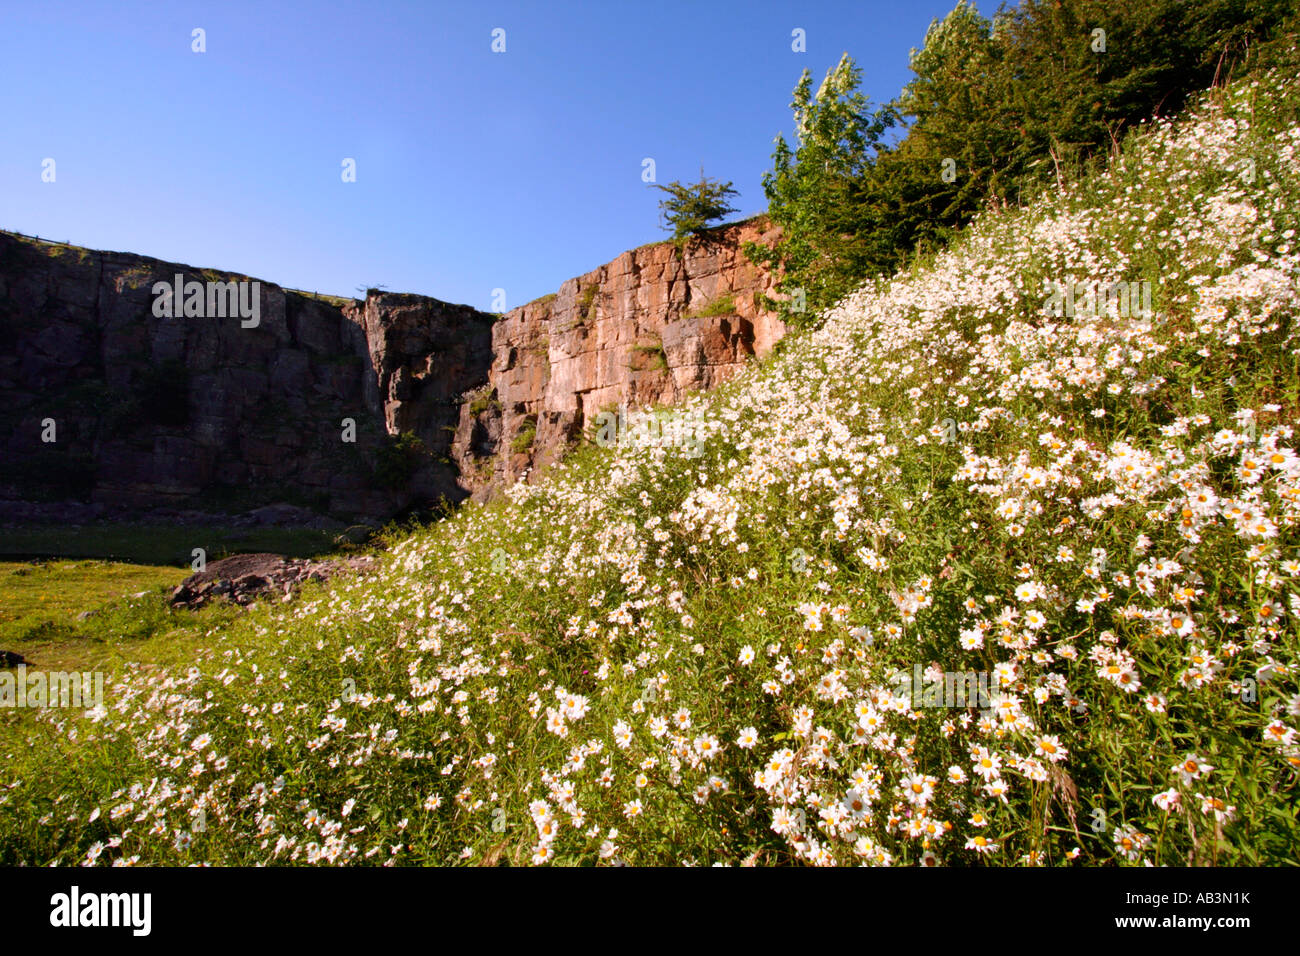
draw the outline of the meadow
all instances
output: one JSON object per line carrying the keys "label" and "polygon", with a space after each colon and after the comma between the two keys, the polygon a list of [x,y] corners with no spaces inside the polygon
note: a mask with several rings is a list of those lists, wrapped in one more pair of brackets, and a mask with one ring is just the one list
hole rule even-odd
{"label": "meadow", "polygon": [[[1297,655],[1300,489],[1296,228],[1300,212],[1300,81],[1273,72],[1211,93],[1180,121],[1151,124],[1112,156],[1109,170],[1053,191],[1026,208],[987,212],[941,253],[858,291],[731,382],[684,405],[698,441],[589,444],[532,485],[391,540],[378,573],[309,589],[292,602],[191,615],[142,598],[111,606],[124,633],[140,619],[139,637],[117,637],[101,709],[0,711],[0,864],[745,865],[1295,865],[1300,844]],[[1055,283],[1150,282],[1152,315],[1123,315],[1116,304],[1058,316],[1043,308]],[[949,674],[984,674],[998,691],[986,706],[935,706],[915,684],[944,685]],[[144,645],[183,628],[171,657]]]}

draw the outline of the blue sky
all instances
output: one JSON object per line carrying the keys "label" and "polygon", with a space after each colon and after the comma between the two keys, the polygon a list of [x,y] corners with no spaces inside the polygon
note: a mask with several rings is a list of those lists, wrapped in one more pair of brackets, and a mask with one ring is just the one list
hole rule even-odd
{"label": "blue sky", "polygon": [[[769,166],[774,135],[791,130],[790,94],[804,67],[820,79],[846,50],[864,72],[864,90],[875,102],[891,99],[908,79],[908,53],[957,0],[865,0],[815,3],[536,0],[518,3],[183,3],[6,3],[0,13],[0,228],[251,275],[292,287],[344,295],[370,284],[490,308],[494,288],[504,289],[507,309],[526,302],[642,243],[660,239],[657,192],[642,182],[642,159],[654,158],[658,183],[696,180],[699,173],[734,182],[742,215],[764,209],[760,177]],[[195,27],[206,33],[206,53],[191,51]],[[806,53],[791,50],[795,28],[806,31]],[[341,181],[345,158],[356,161],[356,182]],[[505,29],[505,53],[491,51],[495,28]],[[55,182],[42,182],[42,162],[55,159]]]}

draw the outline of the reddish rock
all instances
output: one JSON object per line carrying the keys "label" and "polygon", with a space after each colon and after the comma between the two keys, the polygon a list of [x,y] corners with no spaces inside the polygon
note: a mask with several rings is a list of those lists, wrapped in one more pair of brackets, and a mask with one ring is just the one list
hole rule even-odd
{"label": "reddish rock", "polygon": [[[749,263],[741,248],[746,241],[771,243],[779,233],[762,217],[714,230],[679,254],[669,242],[639,247],[500,318],[424,296],[384,293],[341,303],[260,284],[260,323],[245,329],[238,317],[168,318],[153,315],[154,282],[241,280],[247,278],[128,254],[84,250],[0,234],[0,499],[77,500],[142,512],[164,505],[204,509],[215,493],[236,492],[250,508],[290,497],[347,518],[385,518],[411,505],[489,496],[526,472],[537,473],[580,438],[584,426],[602,407],[669,404],[728,379],[752,356],[765,354],[785,332],[775,315],[757,308],[757,294],[771,292],[773,279]],[[426,452],[396,484],[379,482],[388,442],[408,430],[421,438]],[[40,441],[45,418],[57,421],[57,443]],[[343,441],[344,419],[355,422],[355,442]],[[727,309],[707,308],[727,295],[733,302]]]}
{"label": "reddish rock", "polygon": [[[626,252],[609,264],[562,284],[557,294],[514,309],[493,326],[493,361],[488,377],[497,401],[476,413],[469,401],[462,405],[452,449],[465,488],[484,499],[531,469],[533,476],[562,453],[600,409],[622,404],[632,408],[677,402],[688,392],[709,389],[734,375],[751,356],[767,354],[786,331],[776,314],[759,309],[757,295],[771,293],[776,280],[749,262],[743,251],[744,242],[775,243],[780,233],[764,216],[713,230],[706,241],[694,240],[680,257],[671,243],[656,243]],[[511,442],[530,421],[535,422],[536,436],[527,454],[511,453]],[[727,295],[734,307],[717,316],[696,315]]]}

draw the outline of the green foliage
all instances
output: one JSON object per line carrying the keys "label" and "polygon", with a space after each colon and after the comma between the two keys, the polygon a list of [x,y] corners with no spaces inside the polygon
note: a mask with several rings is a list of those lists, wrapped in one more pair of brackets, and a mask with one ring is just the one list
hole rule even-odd
{"label": "green foliage", "polygon": [[412,432],[406,431],[397,436],[389,436],[377,452],[374,468],[374,479],[380,487],[390,490],[400,490],[406,488],[414,475],[429,456],[430,452],[421,439]]}
{"label": "green foliage", "polygon": [[[1247,66],[1250,45],[1277,32],[1289,5],[1275,0],[1075,0],[1030,0],[986,19],[964,0],[943,20],[931,24],[924,49],[914,52],[910,67],[915,75],[896,102],[900,113],[913,121],[907,137],[908,169],[894,168],[894,189],[866,190],[869,195],[908,193],[913,209],[900,200],[889,211],[904,216],[902,240],[909,243],[942,238],[969,220],[984,202],[1016,203],[1045,182],[1058,182],[1074,174],[1088,157],[1114,149],[1125,131],[1154,114],[1168,115],[1181,109],[1191,94]],[[939,172],[945,159],[953,159],[956,175],[948,182]]]}
{"label": "green foliage", "polygon": [[699,183],[687,185],[675,180],[667,185],[653,184],[653,187],[667,193],[668,197],[660,201],[659,207],[666,223],[665,228],[673,231],[673,239],[680,251],[691,237],[700,235],[712,223],[738,211],[727,202],[730,196],[738,195],[731,182],[724,183],[706,178],[701,168]]}
{"label": "green foliage", "polygon": [[530,414],[510,442],[510,450],[517,455],[529,450],[533,445],[533,441],[537,436],[537,420]]}
{"label": "green foliage", "polygon": [[520,428],[512,440],[510,447],[512,452],[517,454],[529,451],[534,443],[536,431],[536,416],[527,416]]}
{"label": "green foliage", "polygon": [[725,293],[716,297],[697,309],[689,312],[682,318],[689,318],[712,317],[736,314],[736,308],[733,294]]}
{"label": "green foliage", "polygon": [[[985,18],[966,0],[961,0],[946,17],[931,24],[923,48],[912,52],[913,77],[896,100],[872,112],[858,90],[859,72],[846,54],[814,96],[807,72],[795,90],[793,106],[799,146],[793,151],[780,136],[764,184],[773,220],[783,227],[784,239],[774,250],[751,244],[745,249],[753,261],[785,270],[777,289],[795,301],[775,302],[786,322],[802,326],[869,276],[888,274],[945,243],[982,208],[1023,203],[1049,185],[1078,177],[1093,161],[1116,149],[1126,132],[1153,115],[1168,115],[1180,109],[1192,93],[1265,63],[1276,63],[1290,56],[1280,38],[1297,27],[1293,5],[1287,0],[1030,0]],[[884,132],[907,121],[906,135],[888,147],[881,142]]]}
{"label": "green foliage", "polygon": [[895,121],[890,108],[873,109],[858,89],[862,73],[846,53],[814,94],[810,72],[805,70],[794,92],[793,107],[797,141],[793,151],[782,136],[777,137],[772,170],[762,178],[772,220],[783,228],[783,237],[774,248],[748,243],[745,250],[752,260],[783,272],[776,288],[789,299],[775,302],[784,320],[795,326],[806,324],[807,317],[846,295],[875,260],[872,251],[881,240],[862,225],[859,211],[850,201],[852,186],[869,173],[884,133]]}
{"label": "green foliage", "polygon": [[471,400],[469,404],[469,411],[472,416],[477,417],[489,409],[499,410],[502,406],[496,396],[495,387],[489,385],[477,393]]}
{"label": "green foliage", "polygon": [[579,315],[581,319],[585,321],[590,315],[595,298],[599,292],[599,284],[598,283],[587,286],[580,292],[577,301]]}

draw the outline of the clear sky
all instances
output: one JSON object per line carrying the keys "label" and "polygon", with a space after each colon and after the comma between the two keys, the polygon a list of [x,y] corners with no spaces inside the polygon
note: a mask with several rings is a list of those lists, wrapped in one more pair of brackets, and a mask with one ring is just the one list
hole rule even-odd
{"label": "clear sky", "polygon": [[[843,2],[732,0],[464,2],[30,2],[0,1],[0,228],[251,275],[291,287],[343,295],[372,284],[490,309],[494,288],[504,289],[506,309],[524,303],[636,246],[663,238],[657,208],[662,194],[642,181],[643,159],[652,158],[658,183],[708,176],[733,181],[742,215],[764,209],[761,181],[778,131],[791,138],[790,94],[804,67],[819,81],[846,50],[864,71],[864,90],[876,103],[892,98],[909,78],[908,54],[957,0],[847,0]],[[206,53],[193,52],[193,29],[205,30]],[[343,161],[356,160],[356,182],[343,182]],[[806,31],[806,53],[792,50],[795,29]],[[505,53],[491,50],[496,28],[505,30]],[[54,183],[41,181],[45,159],[54,159]]]}

